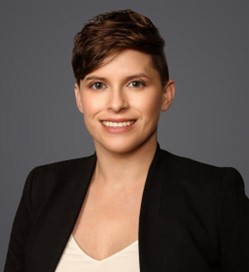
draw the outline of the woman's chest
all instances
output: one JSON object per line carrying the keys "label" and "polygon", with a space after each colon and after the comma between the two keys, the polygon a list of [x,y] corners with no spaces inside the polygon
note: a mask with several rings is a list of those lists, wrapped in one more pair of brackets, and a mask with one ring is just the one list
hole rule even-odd
{"label": "woman's chest", "polygon": [[77,242],[83,250],[95,259],[104,259],[123,249],[138,239],[139,218],[142,194],[141,189],[133,192],[115,192],[106,194],[96,193],[97,192],[91,193],[91,189],[90,192],[87,196],[79,216],[73,232]]}

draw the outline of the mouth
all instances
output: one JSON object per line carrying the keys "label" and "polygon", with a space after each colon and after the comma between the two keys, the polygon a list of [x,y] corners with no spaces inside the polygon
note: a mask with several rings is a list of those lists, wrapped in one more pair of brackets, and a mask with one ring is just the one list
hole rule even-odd
{"label": "mouth", "polygon": [[105,127],[116,128],[120,128],[132,126],[135,122],[135,120],[130,120],[128,121],[102,121],[102,123]]}

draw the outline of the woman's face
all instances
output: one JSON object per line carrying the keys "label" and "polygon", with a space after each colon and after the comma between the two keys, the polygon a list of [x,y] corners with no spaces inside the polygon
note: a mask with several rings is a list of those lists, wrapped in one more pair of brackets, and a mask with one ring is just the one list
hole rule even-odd
{"label": "woman's face", "polygon": [[75,92],[77,105],[84,118],[86,126],[94,141],[96,150],[104,149],[107,151],[118,153],[126,153],[131,152],[144,145],[156,145],[157,139],[157,127],[160,115],[160,111],[165,111],[169,108],[174,96],[174,82],[170,81],[164,86],[162,86],[159,73],[154,67],[150,56],[146,54],[133,50],[125,50],[120,53],[108,63],[96,70],[90,73],[80,82],[80,86],[75,85]]}

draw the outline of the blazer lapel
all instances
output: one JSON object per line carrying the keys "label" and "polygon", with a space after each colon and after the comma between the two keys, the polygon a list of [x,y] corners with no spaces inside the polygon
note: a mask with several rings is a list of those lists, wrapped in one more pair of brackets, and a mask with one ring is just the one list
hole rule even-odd
{"label": "blazer lapel", "polygon": [[162,263],[162,258],[160,248],[161,243],[160,232],[160,208],[162,192],[162,187],[164,182],[167,182],[168,176],[168,153],[164,151],[160,150],[159,144],[155,155],[149,170],[144,190],[142,201],[140,214],[139,229],[139,246],[140,268],[141,272],[148,272],[155,271],[160,272],[162,268],[161,261]]}
{"label": "blazer lapel", "polygon": [[35,237],[31,242],[33,251],[28,253],[33,255],[31,259],[35,261],[27,264],[27,271],[47,272],[55,270],[58,263],[74,227],[84,200],[95,168],[96,156],[94,155],[88,158],[77,160],[72,166],[63,173],[63,176],[58,177],[56,192],[54,192],[52,199],[49,200],[49,210],[44,209],[44,215],[40,216],[43,217],[34,229],[31,237]]}

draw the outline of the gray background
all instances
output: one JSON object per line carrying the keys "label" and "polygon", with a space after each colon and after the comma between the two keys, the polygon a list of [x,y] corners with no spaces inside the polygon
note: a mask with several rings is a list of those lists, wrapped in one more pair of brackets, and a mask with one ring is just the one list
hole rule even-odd
{"label": "gray background", "polygon": [[169,64],[171,77],[176,81],[177,93],[173,107],[160,119],[159,140],[163,148],[175,153],[220,166],[235,166],[241,173],[245,181],[247,194],[249,194],[249,131],[248,127],[249,47],[248,41],[249,35],[249,2],[240,0],[152,1],[79,1],[23,1],[1,0],[0,7],[0,126],[0,157],[1,161],[0,178],[0,271],[2,270],[7,248],[11,226],[27,174],[35,166],[55,161],[84,156],[93,152],[92,143],[83,126],[81,117],[75,106],[73,90],[74,79],[71,70],[70,62],[73,36],[88,19],[100,12],[121,8],[132,8],[150,17],[159,28],[167,43],[166,51]]}

